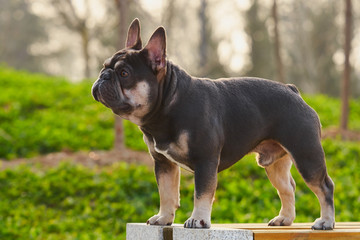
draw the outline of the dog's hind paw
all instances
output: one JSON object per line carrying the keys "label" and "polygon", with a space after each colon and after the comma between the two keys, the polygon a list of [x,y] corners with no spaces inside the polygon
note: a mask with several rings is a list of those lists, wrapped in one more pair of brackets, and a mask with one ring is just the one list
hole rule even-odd
{"label": "dog's hind paw", "polygon": [[311,228],[314,230],[332,230],[335,226],[335,221],[331,219],[332,220],[327,220],[320,218],[318,218],[314,223],[314,224]]}
{"label": "dog's hind paw", "polygon": [[191,217],[184,223],[184,227],[187,228],[210,228],[211,226],[211,222],[209,221],[207,221],[203,219],[196,219]]}
{"label": "dog's hind paw", "polygon": [[268,226],[290,226],[293,222],[294,218],[292,217],[287,217],[280,215],[276,217],[269,221]]}
{"label": "dog's hind paw", "polygon": [[174,216],[170,215],[169,216],[163,215],[161,215],[157,214],[159,215],[155,215],[148,220],[147,223],[149,225],[160,225],[164,226],[167,225],[171,225],[173,222]]}

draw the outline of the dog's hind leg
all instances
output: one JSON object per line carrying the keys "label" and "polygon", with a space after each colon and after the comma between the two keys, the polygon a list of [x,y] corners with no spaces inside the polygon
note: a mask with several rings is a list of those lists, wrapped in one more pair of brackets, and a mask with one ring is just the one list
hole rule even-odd
{"label": "dog's hind leg", "polygon": [[288,226],[292,224],[295,218],[295,197],[294,193],[295,189],[295,182],[291,175],[290,171],[292,164],[291,157],[287,154],[286,154],[280,158],[275,160],[272,164],[266,167],[265,168],[268,177],[273,186],[276,188],[282,204],[281,209],[278,216],[274,218],[269,222],[269,226]]}
{"label": "dog's hind leg", "polygon": [[268,177],[273,186],[276,188],[281,201],[282,206],[279,215],[271,220],[269,223],[270,226],[290,226],[295,218],[295,198],[294,194],[295,188],[295,182],[292,177],[290,171],[292,164],[292,160],[290,156],[279,143],[273,140],[265,140],[258,145],[254,150],[254,152],[258,153],[257,157],[257,161],[258,165],[265,168]]}
{"label": "dog's hind leg", "polygon": [[321,207],[321,217],[317,219],[311,229],[318,230],[329,230],[333,229],[335,225],[334,206],[333,196],[334,192],[334,184],[330,177],[326,173],[322,179],[311,182],[306,182],[309,187],[315,194],[319,200]]}
{"label": "dog's hind leg", "polygon": [[313,141],[309,138],[308,141],[302,143],[302,148],[287,149],[290,151],[295,163],[295,165],[305,181],[309,188],[314,192],[318,199],[320,203],[321,209],[321,217],[314,222],[312,229],[321,230],[330,230],[334,228],[335,223],[334,196],[334,183],[328,175],[326,167],[325,160],[324,152],[321,145],[320,140],[317,139]]}

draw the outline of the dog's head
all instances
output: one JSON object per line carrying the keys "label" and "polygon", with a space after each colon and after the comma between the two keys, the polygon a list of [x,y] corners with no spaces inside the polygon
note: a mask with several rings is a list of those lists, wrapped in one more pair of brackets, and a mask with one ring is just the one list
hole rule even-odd
{"label": "dog's head", "polygon": [[136,18],[131,24],[129,28],[125,48],[115,53],[111,58],[107,59],[104,63],[98,79],[92,86],[92,94],[95,99],[111,109],[114,113],[139,125],[141,124],[141,119],[151,111],[157,100],[159,92],[159,85],[166,74],[166,37],[164,27],[159,27],[153,34],[145,47],[143,49],[140,34],[140,22]]}

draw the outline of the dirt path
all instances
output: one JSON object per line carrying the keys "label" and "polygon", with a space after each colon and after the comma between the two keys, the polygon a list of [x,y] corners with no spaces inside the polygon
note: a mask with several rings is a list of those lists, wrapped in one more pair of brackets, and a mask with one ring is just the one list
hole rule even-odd
{"label": "dirt path", "polygon": [[98,151],[84,152],[86,151],[78,152],[62,152],[52,153],[27,159],[25,158],[16,159],[9,161],[4,160],[0,160],[0,171],[8,168],[12,168],[24,163],[35,166],[40,164],[40,167],[52,167],[56,166],[61,162],[66,161],[71,162],[89,167],[107,166],[119,161],[122,161],[130,163],[144,164],[153,167],[153,161],[150,156],[148,152],[142,152],[127,149],[119,151]]}
{"label": "dirt path", "polygon": [[342,135],[344,139],[342,140],[350,141],[354,141],[359,142],[360,140],[360,133],[359,131],[345,130],[344,132],[340,132],[342,131],[336,127],[330,127],[322,131],[322,138],[325,139],[325,138],[338,139]]}

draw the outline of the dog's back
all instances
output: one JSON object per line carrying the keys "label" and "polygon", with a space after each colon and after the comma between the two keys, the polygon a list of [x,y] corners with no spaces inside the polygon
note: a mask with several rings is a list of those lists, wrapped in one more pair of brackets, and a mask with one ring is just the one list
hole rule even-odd
{"label": "dog's back", "polygon": [[[203,119],[212,117],[211,126],[206,125],[204,129],[215,129],[220,128],[225,137],[222,148],[220,170],[227,168],[252,150],[262,141],[268,139],[272,139],[277,141],[284,145],[288,142],[301,141],[305,139],[298,139],[291,141],[290,139],[305,135],[304,131],[308,131],[310,135],[320,135],[320,124],[319,119],[316,113],[301,97],[297,88],[293,85],[280,83],[264,79],[244,77],[243,78],[221,79],[214,80],[193,78],[193,86],[191,95],[202,96],[203,103],[196,106],[200,114],[192,117],[192,121],[196,121],[204,123],[210,122]],[[210,109],[211,107],[213,115],[209,116],[200,113],[204,109]],[[192,99],[185,98],[181,101],[182,105],[187,105],[187,100],[191,106]]]}

